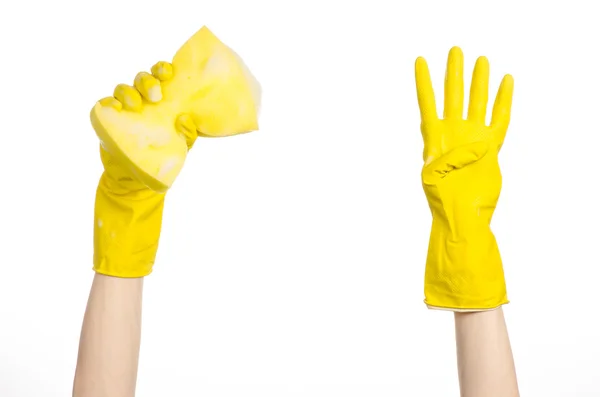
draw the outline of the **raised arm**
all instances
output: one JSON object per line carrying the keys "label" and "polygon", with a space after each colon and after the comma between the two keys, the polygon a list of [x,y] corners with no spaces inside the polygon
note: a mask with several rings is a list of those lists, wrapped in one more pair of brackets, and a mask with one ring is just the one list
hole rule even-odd
{"label": "raised arm", "polygon": [[83,323],[73,393],[74,397],[102,397],[106,396],[123,397],[131,397],[135,395],[141,332],[141,319],[143,278],[119,278],[96,274],[93,282]]}
{"label": "raised arm", "polygon": [[[128,159],[115,149],[101,145],[100,155],[104,168],[96,193],[94,224],[94,278],[83,322],[73,390],[73,397],[133,397],[135,393],[141,332],[143,278],[152,272],[160,235],[165,193],[154,191],[142,183],[128,165]],[[161,86],[158,72],[156,77],[146,77],[146,85],[141,85],[137,88],[121,85],[116,88],[114,96],[100,101],[101,106],[111,108],[117,111],[140,111],[133,107],[141,103],[141,97],[147,98],[153,87]]]}
{"label": "raised arm", "polygon": [[257,130],[261,93],[260,86],[238,55],[222,42],[207,28],[203,27],[178,50],[171,63],[159,62],[151,68],[151,73],[141,72],[135,77],[133,85],[118,84],[112,95],[97,102],[91,112],[91,122],[100,141],[100,155],[104,168],[96,193],[94,224],[94,269],[96,273],[90,294],[82,328],[73,392],[74,397],[134,397],[140,345],[143,278],[152,272],[160,238],[165,192],[171,187],[182,168],[188,152],[198,137],[224,137]]}
{"label": "raised arm", "polygon": [[422,171],[422,183],[433,217],[425,274],[425,302],[429,308],[455,312],[457,355],[462,397],[519,397],[514,364],[502,308],[508,302],[502,260],[490,223],[500,194],[502,179],[497,158],[509,124],[514,79],[509,74],[504,77],[496,98],[490,126],[485,124],[488,95],[489,65],[485,57],[478,58],[473,74],[467,119],[463,119],[463,54],[457,46],[449,52],[445,84],[444,117],[440,120],[437,115],[434,94],[427,64],[423,58],[418,58],[415,67],[418,100],[422,119],[421,129],[424,141],[424,163]]}
{"label": "raised arm", "polygon": [[488,311],[465,313],[455,313],[455,324],[458,370],[461,392],[462,397],[518,397],[519,393],[513,357],[502,307],[494,310]]}

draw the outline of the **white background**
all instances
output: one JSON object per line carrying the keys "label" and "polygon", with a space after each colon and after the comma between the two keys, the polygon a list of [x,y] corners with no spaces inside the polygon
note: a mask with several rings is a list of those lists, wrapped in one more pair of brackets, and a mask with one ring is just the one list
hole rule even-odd
{"label": "white background", "polygon": [[599,26],[595,2],[473,1],[201,1],[38,1],[8,1],[0,10],[0,137],[0,397],[65,396],[71,393],[81,322],[92,277],[92,225],[95,188],[101,171],[96,138],[87,118],[94,102],[160,59],[169,59],[188,37],[204,24],[241,55],[264,86],[261,131],[228,139],[199,141],[168,197],[161,244],[154,273],[145,281],[143,337],[138,387],[138,396],[383,396],[458,396],[452,314],[427,310],[422,302],[424,265],[431,216],[420,184],[422,145],[414,83],[414,59],[421,54],[428,60],[440,106],[446,57],[453,44],[464,49],[467,88],[476,56],[487,55],[491,63],[490,106],[503,73],[515,76],[513,116],[500,160],[505,182],[493,225],[503,256],[511,304],[505,309],[523,396],[600,396],[600,326],[598,306],[600,200],[597,194],[600,93]]}

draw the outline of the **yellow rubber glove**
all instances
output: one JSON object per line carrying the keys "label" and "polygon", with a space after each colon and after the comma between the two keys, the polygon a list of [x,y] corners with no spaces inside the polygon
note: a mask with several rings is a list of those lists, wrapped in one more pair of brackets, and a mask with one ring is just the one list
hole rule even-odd
{"label": "yellow rubber glove", "polygon": [[445,309],[457,311],[477,311],[494,309],[508,302],[501,258],[490,224],[500,193],[502,180],[498,160],[498,154],[504,140],[509,123],[513,89],[513,78],[509,75],[505,76],[500,86],[493,109],[491,122],[488,127],[485,122],[488,97],[489,63],[484,56],[477,60],[473,74],[467,120],[463,119],[463,54],[457,46],[449,50],[445,86],[444,119],[438,119],[432,85],[427,64],[423,58],[417,58],[415,68],[418,101],[421,114],[421,129],[424,141],[424,165],[422,171],[422,183],[433,217],[425,274],[425,303],[431,308]]}
{"label": "yellow rubber glove", "polygon": [[113,96],[99,100],[91,111],[91,122],[101,142],[100,154],[105,170],[98,185],[95,206],[94,241],[94,270],[98,273],[119,277],[142,277],[151,273],[158,248],[165,194],[181,170],[188,151],[199,136],[214,137],[234,135],[258,129],[258,113],[260,102],[260,86],[237,55],[217,39],[205,26],[182,46],[175,56],[172,63],[160,62],[153,66],[150,73],[141,72],[135,77],[133,86],[121,84],[116,87]]}

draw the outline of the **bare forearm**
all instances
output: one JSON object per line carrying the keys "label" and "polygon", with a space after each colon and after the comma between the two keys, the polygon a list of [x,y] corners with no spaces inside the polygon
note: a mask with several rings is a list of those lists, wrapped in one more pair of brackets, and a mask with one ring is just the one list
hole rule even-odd
{"label": "bare forearm", "polygon": [[455,313],[455,321],[458,365],[461,393],[461,397],[519,397],[518,388],[513,357],[502,307],[496,310],[468,313]]}
{"label": "bare forearm", "polygon": [[143,278],[118,278],[96,274],[92,286],[82,328],[73,393],[73,397],[133,397],[135,393],[141,332],[141,318]]}

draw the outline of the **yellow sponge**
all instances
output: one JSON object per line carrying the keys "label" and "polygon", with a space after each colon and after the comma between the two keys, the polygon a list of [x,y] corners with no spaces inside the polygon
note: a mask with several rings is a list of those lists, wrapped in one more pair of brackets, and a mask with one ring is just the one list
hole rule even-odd
{"label": "yellow sponge", "polygon": [[[140,73],[136,76],[133,87],[122,84],[115,89],[114,96],[119,102],[105,99],[97,102],[91,112],[91,121],[104,149],[119,160],[140,182],[159,193],[168,190],[181,170],[188,152],[188,145],[180,124],[182,120],[189,119],[198,136],[209,137],[222,137],[258,130],[261,90],[260,85],[237,54],[223,43],[207,28],[203,27],[178,50],[171,63],[159,62],[152,70],[154,76],[158,76],[161,84],[147,85],[157,81],[149,73]],[[134,87],[145,95],[140,95]]]}

